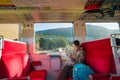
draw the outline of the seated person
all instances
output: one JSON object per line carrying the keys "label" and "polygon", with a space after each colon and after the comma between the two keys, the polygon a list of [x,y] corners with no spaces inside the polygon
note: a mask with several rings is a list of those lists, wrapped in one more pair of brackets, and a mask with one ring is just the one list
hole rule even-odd
{"label": "seated person", "polygon": [[71,55],[69,56],[73,62],[72,64],[67,64],[69,65],[66,64],[63,68],[60,74],[59,75],[58,80],[66,80],[68,76],[72,76],[73,68],[74,65],[78,63],[83,63],[84,62],[85,54],[85,53],[80,45],[80,42],[78,40],[74,40],[76,41],[73,41],[73,47],[75,51],[74,55]]}

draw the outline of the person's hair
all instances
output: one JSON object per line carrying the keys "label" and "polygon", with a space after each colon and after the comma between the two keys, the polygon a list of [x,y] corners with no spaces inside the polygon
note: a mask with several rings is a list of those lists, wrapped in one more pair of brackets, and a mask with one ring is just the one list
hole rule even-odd
{"label": "person's hair", "polygon": [[75,45],[79,47],[80,47],[80,42],[78,40],[74,40],[73,43]]}

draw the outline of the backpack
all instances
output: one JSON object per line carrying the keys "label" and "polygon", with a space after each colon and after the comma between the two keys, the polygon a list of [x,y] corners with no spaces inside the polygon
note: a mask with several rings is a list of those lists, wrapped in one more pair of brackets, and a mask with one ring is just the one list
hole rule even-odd
{"label": "backpack", "polygon": [[89,74],[94,74],[95,73],[91,68],[84,64],[75,64],[73,68],[73,80],[88,80],[88,78]]}

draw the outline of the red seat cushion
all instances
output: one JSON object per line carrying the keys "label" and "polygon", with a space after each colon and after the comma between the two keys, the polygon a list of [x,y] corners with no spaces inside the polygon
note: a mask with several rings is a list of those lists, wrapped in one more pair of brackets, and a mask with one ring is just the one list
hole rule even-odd
{"label": "red seat cushion", "polygon": [[7,71],[2,73],[3,74],[4,74],[8,76],[9,77],[18,77],[22,75],[22,63],[21,65],[22,61],[21,63],[21,58],[20,54],[15,54],[11,55],[3,55],[2,58],[3,64],[1,65],[6,65],[2,68]]}
{"label": "red seat cushion", "polygon": [[34,71],[29,74],[30,78],[33,79],[38,79],[38,78],[42,80],[46,80],[47,72],[46,70],[36,70],[38,71]]}
{"label": "red seat cushion", "polygon": [[67,80],[73,80],[72,77],[73,76],[69,76]]}

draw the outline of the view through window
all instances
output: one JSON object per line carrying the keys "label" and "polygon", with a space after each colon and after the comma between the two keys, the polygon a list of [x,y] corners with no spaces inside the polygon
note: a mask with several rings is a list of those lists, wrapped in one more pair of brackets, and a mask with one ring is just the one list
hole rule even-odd
{"label": "view through window", "polygon": [[101,23],[103,22],[99,23],[86,23],[86,37],[87,41],[91,41],[91,40],[103,38],[110,37],[111,34],[119,34],[120,32],[119,25],[117,22],[105,23]]}
{"label": "view through window", "polygon": [[33,26],[35,26],[35,51],[39,53],[56,53],[61,51],[62,50],[67,50],[65,49],[70,48],[72,47],[72,43],[74,38],[74,27],[72,23],[37,23]]}

